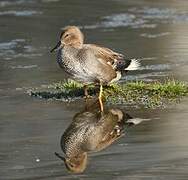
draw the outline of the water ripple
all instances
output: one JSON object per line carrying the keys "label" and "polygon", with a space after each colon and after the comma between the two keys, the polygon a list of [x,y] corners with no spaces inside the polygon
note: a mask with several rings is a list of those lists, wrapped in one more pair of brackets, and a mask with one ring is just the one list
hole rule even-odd
{"label": "water ripple", "polygon": [[149,82],[158,81],[160,77],[167,77],[169,74],[168,73],[164,71],[165,72],[153,72],[141,74],[133,75],[129,75],[122,77],[121,81],[123,82],[129,80],[127,81],[142,80]]}
{"label": "water ripple", "polygon": [[[154,28],[158,26],[158,24],[167,23],[181,23],[183,22],[188,23],[188,12],[184,11],[179,12],[178,10],[171,8],[152,8],[148,7],[138,8],[134,7],[136,8],[132,8],[128,9],[128,12],[118,14],[114,14],[107,16],[102,17],[98,23],[89,25],[85,25],[84,28],[88,29],[103,28],[111,28],[122,27],[141,28]],[[153,38],[153,35],[148,37]],[[161,36],[161,35],[162,34],[158,35]],[[157,37],[159,36],[154,36]]]}
{"label": "water ripple", "polygon": [[101,24],[102,26],[106,27],[110,27],[125,26],[123,27],[130,26],[135,26],[140,25],[146,23],[146,21],[142,19],[137,19],[135,15],[126,13],[124,14],[119,14],[103,17],[103,22]]}
{"label": "water ripple", "polygon": [[155,38],[163,36],[166,36],[170,34],[170,32],[163,32],[161,33],[155,34],[143,33],[139,35],[142,37],[151,38]]}
{"label": "water ripple", "polygon": [[[1,1],[0,3],[0,7],[12,6],[13,5],[18,5],[22,4],[26,2],[26,0],[13,0],[15,1],[11,0],[13,1]],[[32,2],[28,0],[27,0],[27,2]]]}
{"label": "water ripple", "polygon": [[171,69],[170,66],[171,68],[170,64],[156,64],[154,65],[149,65],[143,66],[138,69],[143,70],[156,70],[154,71],[158,70],[162,71],[166,70],[170,70]]}
{"label": "water ripple", "polygon": [[57,2],[61,0],[9,0],[7,1],[0,1],[0,7],[4,7],[3,8],[8,6],[12,6],[24,4],[41,3],[39,2],[46,3]]}
{"label": "water ripple", "polygon": [[38,14],[42,14],[42,12],[30,10],[18,11],[13,10],[11,11],[2,11],[0,12],[0,16],[6,16],[8,15],[13,16],[11,15],[16,16],[30,16]]}
{"label": "water ripple", "polygon": [[25,39],[15,39],[8,42],[0,42],[0,55],[1,59],[8,60],[19,57],[25,57],[29,58],[37,56],[41,56],[43,54],[39,53],[38,54],[37,48],[36,50],[33,46],[29,45],[28,44]]}
{"label": "water ripple", "polygon": [[21,66],[23,65],[18,65],[16,66],[11,66],[12,69],[29,69],[39,67],[36,65],[29,65]]}

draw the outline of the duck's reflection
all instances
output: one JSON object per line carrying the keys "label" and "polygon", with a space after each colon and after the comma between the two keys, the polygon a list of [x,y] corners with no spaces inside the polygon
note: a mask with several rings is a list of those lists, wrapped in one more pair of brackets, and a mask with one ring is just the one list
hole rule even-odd
{"label": "duck's reflection", "polygon": [[94,152],[102,150],[110,145],[116,140],[123,136],[125,127],[127,125],[132,125],[132,122],[128,121],[132,118],[127,114],[123,113],[120,109],[113,108],[104,110],[101,114],[97,101],[94,104],[86,106],[84,111],[77,113],[73,118],[72,122],[61,137],[61,147],[64,153],[64,157],[56,153],[55,153],[59,158],[63,160],[68,170],[72,172],[79,173],[85,170],[87,164],[87,160],[88,152]]}

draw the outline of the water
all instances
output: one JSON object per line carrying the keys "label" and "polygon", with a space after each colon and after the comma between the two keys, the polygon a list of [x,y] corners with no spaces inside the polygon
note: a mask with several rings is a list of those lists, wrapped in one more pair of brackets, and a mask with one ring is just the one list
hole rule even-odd
{"label": "water", "polygon": [[57,41],[61,28],[67,25],[78,25],[83,31],[88,42],[104,45],[130,57],[142,58],[142,67],[139,71],[127,74],[121,81],[139,79],[147,81],[161,80],[170,77],[184,81],[188,80],[188,65],[187,61],[188,55],[188,36],[187,32],[188,26],[188,2],[184,0],[177,1],[171,0],[148,1],[144,0],[136,1],[127,1],[123,0],[113,1],[93,1],[89,2],[85,0],[76,1],[40,0],[18,0],[12,1],[2,0],[0,6],[0,109],[0,179],[4,180],[19,179],[124,179],[188,179],[188,139],[187,141],[188,131],[187,115],[188,102],[186,98],[179,104],[164,110],[156,109],[135,109],[118,107],[132,116],[152,120],[143,122],[127,130],[126,135],[104,150],[90,155],[88,166],[83,174],[76,175],[68,173],[63,163],[54,155],[54,151],[61,152],[60,141],[61,136],[72,120],[74,115],[84,109],[84,102],[80,100],[69,103],[42,100],[29,97],[26,91],[32,87],[36,87],[63,80],[65,76],[56,63],[54,54],[49,53],[50,48],[54,46]]}

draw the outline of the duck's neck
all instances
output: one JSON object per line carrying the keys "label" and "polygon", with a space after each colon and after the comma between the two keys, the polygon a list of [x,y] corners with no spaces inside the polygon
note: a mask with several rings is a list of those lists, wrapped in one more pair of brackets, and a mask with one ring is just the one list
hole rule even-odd
{"label": "duck's neck", "polygon": [[79,41],[77,42],[76,42],[66,45],[69,46],[71,49],[71,47],[77,49],[81,49],[83,47],[83,43]]}
{"label": "duck's neck", "polygon": [[57,62],[61,68],[64,68],[65,66],[67,67],[68,65],[68,67],[72,65],[73,62],[74,64],[74,60],[76,56],[78,53],[79,49],[75,48],[71,46],[64,46],[63,48],[59,49],[58,53],[57,54]]}

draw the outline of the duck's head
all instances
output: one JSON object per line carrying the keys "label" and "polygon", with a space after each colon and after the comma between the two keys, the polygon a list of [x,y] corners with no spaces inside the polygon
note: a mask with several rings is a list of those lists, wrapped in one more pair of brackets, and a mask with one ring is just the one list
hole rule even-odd
{"label": "duck's head", "polygon": [[86,169],[87,163],[87,153],[82,153],[84,154],[81,154],[77,156],[70,158],[65,158],[65,165],[68,170],[74,173],[81,173]]}
{"label": "duck's head", "polygon": [[57,44],[51,51],[52,52],[59,49],[60,48],[61,48],[65,46],[71,46],[75,48],[81,48],[83,44],[84,38],[83,34],[82,33],[78,27],[74,26],[67,26],[67,28],[66,26],[60,36],[60,40]]}
{"label": "duck's head", "polygon": [[86,152],[82,153],[78,155],[70,157],[64,157],[57,153],[54,154],[59,158],[64,161],[66,168],[70,171],[74,173],[81,173],[86,169],[87,163],[87,153]]}

